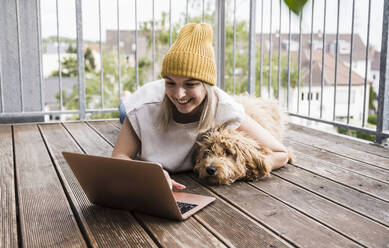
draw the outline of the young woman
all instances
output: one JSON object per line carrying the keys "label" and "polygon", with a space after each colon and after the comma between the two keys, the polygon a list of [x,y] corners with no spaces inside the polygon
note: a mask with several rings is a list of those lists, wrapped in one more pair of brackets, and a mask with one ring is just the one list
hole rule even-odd
{"label": "young woman", "polygon": [[192,148],[199,133],[218,125],[228,123],[228,128],[242,130],[252,137],[262,146],[267,146],[271,151],[272,170],[278,168],[287,163],[288,157],[285,147],[273,137],[270,133],[244,113],[243,107],[237,103],[226,93],[216,86],[216,68],[212,43],[212,30],[209,24],[187,24],[180,30],[177,40],[169,50],[163,59],[161,75],[163,79],[146,84],[124,99],[120,106],[121,118],[124,121],[111,157],[127,159],[137,159],[158,162],[163,166],[165,175],[171,188],[183,189],[185,186],[176,182],[170,178],[168,171],[172,173],[184,171],[193,169],[190,158]]}

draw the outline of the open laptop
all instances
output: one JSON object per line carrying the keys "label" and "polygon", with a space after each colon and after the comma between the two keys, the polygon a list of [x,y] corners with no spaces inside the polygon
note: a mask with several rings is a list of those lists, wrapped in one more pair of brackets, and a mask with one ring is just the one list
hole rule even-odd
{"label": "open laptop", "polygon": [[101,206],[139,212],[179,220],[184,220],[204,207],[215,200],[216,198],[182,192],[173,192],[170,188],[161,165],[157,163],[134,160],[128,160],[66,152],[62,153],[79,182],[90,202]]}

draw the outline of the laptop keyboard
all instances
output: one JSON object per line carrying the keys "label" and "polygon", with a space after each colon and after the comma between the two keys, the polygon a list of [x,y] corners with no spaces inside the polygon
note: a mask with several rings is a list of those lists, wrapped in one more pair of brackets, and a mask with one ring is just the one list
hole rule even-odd
{"label": "laptop keyboard", "polygon": [[199,205],[186,203],[182,202],[179,202],[177,201],[178,206],[180,210],[181,214],[183,214],[198,206]]}

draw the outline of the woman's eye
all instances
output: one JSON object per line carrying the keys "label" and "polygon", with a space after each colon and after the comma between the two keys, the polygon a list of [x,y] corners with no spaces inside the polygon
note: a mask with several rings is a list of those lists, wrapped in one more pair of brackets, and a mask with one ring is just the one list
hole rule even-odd
{"label": "woman's eye", "polygon": [[187,83],[186,86],[188,87],[192,87],[196,86],[196,84],[192,83]]}
{"label": "woman's eye", "polygon": [[170,86],[174,86],[176,84],[173,82],[166,82],[166,84]]}

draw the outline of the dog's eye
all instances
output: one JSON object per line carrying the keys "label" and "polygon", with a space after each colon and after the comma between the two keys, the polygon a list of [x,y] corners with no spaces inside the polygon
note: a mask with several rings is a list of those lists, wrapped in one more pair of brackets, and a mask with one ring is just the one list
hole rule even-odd
{"label": "dog's eye", "polygon": [[225,149],[225,154],[228,156],[232,155],[231,154],[231,152],[227,149]]}

